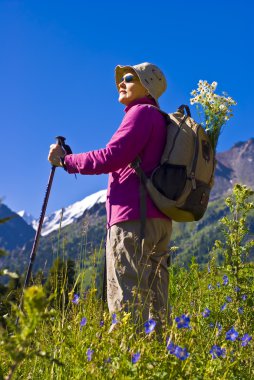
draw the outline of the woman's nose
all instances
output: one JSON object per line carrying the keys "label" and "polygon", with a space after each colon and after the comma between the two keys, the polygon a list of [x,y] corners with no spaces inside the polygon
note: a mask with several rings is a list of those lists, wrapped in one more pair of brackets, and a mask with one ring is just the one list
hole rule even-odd
{"label": "woman's nose", "polygon": [[119,84],[119,87],[126,87],[126,84],[124,79],[123,78]]}

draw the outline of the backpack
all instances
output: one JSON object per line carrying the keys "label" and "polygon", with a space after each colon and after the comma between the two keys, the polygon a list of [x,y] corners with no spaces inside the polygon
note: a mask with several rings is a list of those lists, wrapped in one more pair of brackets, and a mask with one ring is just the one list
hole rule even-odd
{"label": "backpack", "polygon": [[188,222],[201,220],[207,208],[210,194],[214,181],[215,159],[215,153],[212,147],[208,136],[203,127],[192,119],[189,107],[186,105],[181,105],[175,113],[168,114],[158,109],[165,117],[167,121],[167,138],[164,150],[158,167],[156,167],[150,177],[148,178],[140,167],[140,160],[138,157],[131,165],[140,178],[140,196],[141,220],[145,218],[146,208],[145,202],[146,190],[151,198],[159,210],[173,220],[179,222]]}

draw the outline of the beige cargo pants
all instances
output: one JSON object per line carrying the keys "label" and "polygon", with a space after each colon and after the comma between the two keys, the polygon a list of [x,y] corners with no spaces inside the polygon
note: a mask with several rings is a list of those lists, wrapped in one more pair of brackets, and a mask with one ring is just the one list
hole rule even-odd
{"label": "beige cargo pants", "polygon": [[170,240],[172,229],[172,222],[166,219],[146,219],[146,225],[145,238],[142,245],[142,252],[140,252],[139,242],[140,226],[140,220],[123,222],[113,225],[108,231],[106,249],[107,271],[107,297],[110,314],[120,310],[124,310],[131,312],[135,323],[142,324],[150,318],[154,318],[157,322],[158,326],[169,320],[168,299],[168,286],[169,278],[167,265],[168,253],[168,245]]}

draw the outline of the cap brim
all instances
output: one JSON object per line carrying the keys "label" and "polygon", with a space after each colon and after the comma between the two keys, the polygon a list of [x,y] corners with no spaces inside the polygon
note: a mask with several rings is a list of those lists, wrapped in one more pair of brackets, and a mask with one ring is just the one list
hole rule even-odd
{"label": "cap brim", "polygon": [[137,75],[140,80],[140,78],[138,74],[135,69],[131,66],[126,65],[128,66],[117,65],[115,69],[115,81],[117,86],[121,81],[123,76],[126,71],[130,70],[134,71]]}

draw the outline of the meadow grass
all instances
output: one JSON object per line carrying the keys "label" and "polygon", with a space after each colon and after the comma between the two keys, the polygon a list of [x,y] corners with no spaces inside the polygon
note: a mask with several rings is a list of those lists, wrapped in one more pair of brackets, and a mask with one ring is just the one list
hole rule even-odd
{"label": "meadow grass", "polygon": [[[106,307],[98,296],[99,291],[96,287],[96,275],[102,272],[98,265],[93,265],[94,274],[89,273],[90,289],[84,292],[78,285],[80,278],[84,281],[85,272],[81,271],[67,299],[65,290],[66,284],[65,276],[61,276],[60,292],[58,280],[54,285],[54,290],[50,296],[46,297],[44,288],[38,284],[26,289],[24,297],[24,306],[22,312],[13,303],[11,314],[6,316],[7,327],[1,329],[0,350],[0,379],[55,379],[183,379],[239,379],[254,380],[253,332],[254,326],[254,301],[253,264],[241,262],[242,248],[249,249],[250,245],[239,238],[243,224],[240,219],[242,214],[238,208],[239,229],[237,248],[234,239],[225,246],[217,242],[207,267],[201,269],[194,259],[188,268],[182,268],[172,264],[169,268],[169,311],[172,323],[163,326],[162,334],[158,334],[154,328],[156,320],[144,321],[137,333],[137,326],[132,322],[130,314],[123,311],[110,316]],[[231,244],[231,260],[226,260],[224,265],[219,267],[216,263],[216,250],[224,249],[228,258]],[[236,224],[224,220],[224,226],[228,225],[225,237],[230,237],[230,228],[236,228]],[[14,324],[17,314],[20,318],[18,326]],[[95,260],[99,259],[99,253],[95,252]],[[249,230],[245,228],[243,238]],[[243,208],[245,203],[241,200]]]}
{"label": "meadow grass", "polygon": [[[188,270],[174,267],[170,267],[170,305],[172,325],[164,327],[162,338],[156,336],[156,331],[136,333],[136,327],[131,321],[127,313],[118,313],[113,319],[103,307],[101,302],[96,296],[96,292],[92,288],[85,297],[72,295],[64,311],[50,306],[46,306],[47,301],[42,290],[37,286],[28,289],[25,298],[25,311],[17,331],[8,330],[14,334],[9,336],[9,348],[5,339],[0,347],[2,376],[7,376],[13,363],[18,359],[19,364],[11,376],[16,379],[160,379],[254,379],[253,341],[242,340],[245,335],[252,336],[254,323],[253,304],[254,287],[247,286],[240,289],[236,288],[232,279],[220,268],[215,276],[214,271],[200,270],[194,262]],[[237,339],[231,333],[226,340],[226,335],[233,327],[238,334]],[[186,350],[180,350],[177,355],[174,351],[175,346]],[[214,352],[210,351],[215,345]],[[17,354],[21,354],[20,361]],[[114,329],[110,332],[113,323]]]}

